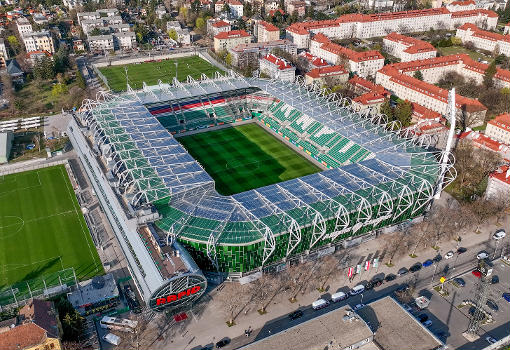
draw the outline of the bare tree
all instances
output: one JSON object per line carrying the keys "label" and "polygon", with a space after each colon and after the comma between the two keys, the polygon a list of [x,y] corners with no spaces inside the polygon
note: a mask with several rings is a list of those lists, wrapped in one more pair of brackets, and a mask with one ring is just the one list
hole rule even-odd
{"label": "bare tree", "polygon": [[248,288],[238,283],[224,283],[224,288],[217,292],[215,298],[219,303],[221,308],[225,314],[227,321],[227,325],[233,325],[237,317],[247,305],[249,301],[249,293],[246,293]]}
{"label": "bare tree", "polygon": [[324,293],[326,285],[332,276],[339,272],[338,264],[339,266],[339,257],[333,255],[329,255],[321,259],[320,259],[316,275],[316,279],[319,285],[318,290]]}
{"label": "bare tree", "polygon": [[387,265],[392,266],[395,259],[405,254],[406,250],[407,250],[407,246],[406,242],[408,241],[407,232],[401,231],[397,231],[390,234],[384,235],[384,251],[386,252],[385,256],[388,258]]}
{"label": "bare tree", "polygon": [[279,293],[279,292],[284,286],[282,278],[282,274],[273,275],[269,274],[264,274],[264,275],[249,285],[250,302],[256,303],[258,309],[256,310],[261,314],[267,313],[267,308],[271,302]]}
{"label": "bare tree", "polygon": [[316,266],[316,264],[306,263],[293,266],[288,269],[289,278],[287,279],[288,286],[291,292],[291,296],[290,301],[293,302],[297,301],[297,297],[300,292],[304,294],[315,279],[314,277]]}

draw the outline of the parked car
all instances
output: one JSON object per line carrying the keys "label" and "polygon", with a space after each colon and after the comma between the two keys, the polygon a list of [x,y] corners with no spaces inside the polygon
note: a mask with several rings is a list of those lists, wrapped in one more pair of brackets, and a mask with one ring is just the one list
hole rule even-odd
{"label": "parked car", "polygon": [[353,289],[349,292],[350,294],[351,295],[355,295],[363,293],[365,291],[365,287],[363,285],[359,284],[352,288]]}
{"label": "parked car", "polygon": [[507,302],[510,302],[510,293],[503,293],[502,296]]}
{"label": "parked car", "polygon": [[360,310],[365,307],[365,304],[356,304],[353,308],[354,311],[356,311]]}
{"label": "parked car", "polygon": [[424,313],[420,314],[417,317],[417,319],[421,322],[419,323],[423,323],[427,321],[429,317],[428,316],[427,314],[422,314]]}
{"label": "parked car", "polygon": [[407,274],[409,270],[407,268],[403,267],[404,268],[399,269],[397,273],[399,277],[400,276]]}
{"label": "parked car", "polygon": [[389,275],[385,276],[385,281],[388,282],[395,280],[397,276],[393,274],[387,274]]}
{"label": "parked car", "polygon": [[412,307],[406,304],[404,304],[403,307],[407,312],[411,313],[413,309],[412,308]]}
{"label": "parked car", "polygon": [[478,260],[480,260],[488,258],[489,255],[488,254],[486,251],[481,251],[476,255],[478,256],[476,256]]}
{"label": "parked car", "polygon": [[444,257],[446,258],[444,259],[449,259],[453,257],[454,256],[454,252],[452,251],[450,251],[446,253]]}
{"label": "parked car", "polygon": [[294,320],[302,317],[303,315],[303,311],[301,310],[297,310],[293,312],[288,315],[291,320]]}
{"label": "parked car", "polygon": [[312,307],[314,310],[318,310],[328,306],[330,302],[323,299],[318,299],[312,303]]}
{"label": "parked car", "polygon": [[437,263],[441,261],[442,260],[442,256],[439,254],[435,256],[432,260]]}
{"label": "parked car", "polygon": [[413,273],[417,272],[417,271],[421,270],[422,266],[422,264],[418,263],[414,265],[409,268],[409,271]]}
{"label": "parked car", "polygon": [[493,275],[491,279],[491,284],[495,284],[499,283],[499,276],[497,275]]}
{"label": "parked car", "polygon": [[221,340],[216,343],[216,348],[222,348],[229,344],[230,343],[230,339],[226,338],[225,338]]}
{"label": "parked car", "polygon": [[399,294],[402,293],[406,292],[410,289],[409,285],[405,284],[404,284],[400,286],[395,290],[395,293]]}
{"label": "parked car", "polygon": [[433,260],[429,259],[425,261],[424,261],[422,265],[423,267],[427,267],[432,265],[433,264]]}
{"label": "parked car", "polygon": [[460,254],[462,254],[466,252],[467,250],[468,249],[464,247],[460,247],[457,249],[457,253]]}
{"label": "parked car", "polygon": [[486,336],[486,340],[489,344],[493,344],[497,342],[498,341],[494,338],[490,336],[488,336],[487,338]]}
{"label": "parked car", "polygon": [[423,325],[428,328],[432,326],[433,322],[430,320],[426,320],[428,321],[423,322]]}
{"label": "parked car", "polygon": [[455,278],[454,277],[453,282],[456,284],[460,287],[464,287],[465,286],[465,282],[462,278],[458,277],[460,278]]}
{"label": "parked car", "polygon": [[481,272],[477,270],[473,270],[472,273],[472,274],[478,278],[482,277],[481,276]]}
{"label": "parked car", "polygon": [[338,293],[334,293],[331,298],[332,302],[336,302],[344,300],[348,298],[349,296],[348,294],[341,292],[336,292]]}
{"label": "parked car", "polygon": [[506,235],[506,233],[504,229],[500,229],[496,231],[493,235],[493,239],[498,240],[503,239]]}
{"label": "parked car", "polygon": [[383,284],[383,280],[380,278],[376,278],[372,279],[371,283],[372,283],[374,288],[377,287],[381,286]]}
{"label": "parked car", "polygon": [[488,307],[492,310],[494,311],[498,311],[499,309],[499,308],[495,301],[491,299],[488,299],[486,303],[487,307]]}
{"label": "parked car", "polygon": [[365,286],[365,290],[370,290],[374,288],[374,285],[372,281],[370,281],[366,283]]}

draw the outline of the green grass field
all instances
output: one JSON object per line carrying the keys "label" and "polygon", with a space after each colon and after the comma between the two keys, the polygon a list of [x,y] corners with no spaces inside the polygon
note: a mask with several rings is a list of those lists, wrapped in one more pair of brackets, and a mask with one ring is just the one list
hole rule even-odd
{"label": "green grass field", "polygon": [[74,267],[78,279],[87,279],[104,272],[99,258],[64,166],[61,165],[47,168],[4,176],[0,176],[0,288],[22,281],[37,279],[42,276],[48,276],[62,269]]}
{"label": "green grass field", "polygon": [[239,126],[181,137],[177,139],[188,151],[205,169],[215,181],[217,191],[224,195],[229,195],[314,173],[322,170],[304,158],[278,140],[255,123]]}
{"label": "green grass field", "polygon": [[127,71],[130,85],[132,89],[141,89],[144,81],[148,85],[156,85],[160,79],[163,83],[171,83],[176,74],[176,67],[175,63],[177,62],[177,79],[184,82],[189,74],[195,79],[199,79],[202,73],[206,74],[208,77],[212,77],[216,71],[223,73],[222,71],[208,62],[197,56],[182,57],[182,58],[141,63],[139,64],[133,64],[105,67],[99,68],[100,72],[105,76],[111,89],[116,92],[122,91],[126,91],[126,75],[124,67],[127,67]]}

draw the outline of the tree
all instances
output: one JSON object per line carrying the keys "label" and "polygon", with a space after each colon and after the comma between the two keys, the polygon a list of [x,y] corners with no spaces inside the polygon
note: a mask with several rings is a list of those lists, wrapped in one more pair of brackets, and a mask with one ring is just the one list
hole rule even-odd
{"label": "tree", "polygon": [[198,32],[203,33],[205,28],[205,22],[204,18],[200,17],[196,17],[198,18],[195,21],[195,30]]}
{"label": "tree", "polygon": [[65,72],[70,66],[69,53],[67,49],[63,46],[61,46],[54,56],[54,63],[55,71],[61,73]]}
{"label": "tree", "polygon": [[493,87],[494,83],[493,78],[497,71],[496,62],[497,61],[493,60],[486,70],[484,74],[483,80],[483,84],[486,88],[490,88]]}
{"label": "tree", "polygon": [[223,289],[219,290],[214,297],[219,303],[222,310],[227,318],[227,325],[234,325],[235,320],[246,306],[249,299],[249,294],[246,290],[247,288],[243,286],[238,283],[224,283]]}
{"label": "tree", "polygon": [[230,14],[230,7],[228,3],[226,1],[222,9],[222,13],[223,12],[227,14]]}
{"label": "tree", "polygon": [[393,119],[393,109],[391,106],[390,101],[388,98],[380,107],[380,113],[386,115],[388,119],[388,121],[392,121]]}
{"label": "tree", "polygon": [[242,30],[246,30],[247,27],[246,22],[242,17],[241,17],[236,20],[236,24],[238,28],[238,29]]}
{"label": "tree", "polygon": [[254,14],[254,12],[252,4],[249,2],[245,2],[243,12],[246,17],[251,18]]}
{"label": "tree", "polygon": [[172,28],[168,32],[169,38],[175,41],[178,41],[178,35],[176,30]]}
{"label": "tree", "polygon": [[80,70],[78,70],[76,74],[76,79],[78,87],[79,87],[84,90],[86,89],[86,82],[84,77]]}
{"label": "tree", "polygon": [[502,14],[500,16],[500,21],[504,23],[506,23],[510,22],[510,3],[508,0]]}
{"label": "tree", "polygon": [[458,46],[462,45],[462,40],[458,37],[452,37],[451,40],[452,44],[456,46]]}
{"label": "tree", "polygon": [[96,27],[88,33],[90,34],[88,35],[93,36],[98,36],[102,34],[101,30],[97,27]]}
{"label": "tree", "polygon": [[230,66],[232,65],[233,58],[232,57],[231,53],[228,53],[225,57],[225,63]]}
{"label": "tree", "polygon": [[402,231],[397,231],[390,234],[383,235],[384,245],[383,251],[385,252],[384,255],[387,259],[387,266],[393,266],[394,260],[399,257],[405,254],[407,250],[406,241],[408,240],[407,233]]}
{"label": "tree", "polygon": [[2,84],[2,88],[3,98],[7,99],[9,102],[9,108],[11,113],[15,112],[14,111],[14,98],[12,81],[9,75],[5,70],[0,74],[0,80]]}
{"label": "tree", "polygon": [[412,113],[412,106],[411,102],[407,101],[400,101],[395,109],[394,113],[395,119],[400,121],[402,127],[406,127],[410,125]]}
{"label": "tree", "polygon": [[14,53],[16,56],[19,52],[20,45],[18,40],[15,35],[11,35],[7,37],[7,41],[8,41],[10,46],[14,52]]}
{"label": "tree", "polygon": [[54,98],[56,98],[68,92],[67,86],[66,85],[61,83],[58,83],[53,86],[52,91],[51,93]]}
{"label": "tree", "polygon": [[197,14],[199,13],[201,5],[200,0],[193,0],[191,4],[191,11]]}
{"label": "tree", "polygon": [[62,326],[63,331],[62,340],[65,341],[78,341],[82,338],[85,327],[85,321],[83,317],[75,310],[70,302],[65,297],[61,297],[55,304],[57,309]]}
{"label": "tree", "polygon": [[423,81],[424,77],[423,79],[423,75],[421,71],[419,70],[417,70],[413,75],[413,77],[421,81]]}

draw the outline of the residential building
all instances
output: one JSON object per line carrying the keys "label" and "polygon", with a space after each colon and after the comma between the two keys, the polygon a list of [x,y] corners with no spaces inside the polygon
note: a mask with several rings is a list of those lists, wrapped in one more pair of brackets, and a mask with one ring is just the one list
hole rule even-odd
{"label": "residential building", "polygon": [[370,76],[375,77],[377,71],[384,66],[384,57],[378,51],[372,50],[362,52],[358,52],[334,43],[329,40],[325,35],[319,33],[314,36],[310,46],[310,53],[325,60],[331,64],[336,65],[342,65],[351,72],[353,72],[362,77],[366,77]]}
{"label": "residential building", "polygon": [[34,65],[45,57],[47,57],[51,58],[52,56],[49,52],[45,51],[31,51],[26,54],[26,58],[29,63],[33,66]]}
{"label": "residential building", "polygon": [[158,18],[159,19],[163,19],[163,18],[167,13],[165,6],[162,4],[159,4],[155,10],[155,13]]}
{"label": "residential building", "polygon": [[274,48],[278,48],[292,55],[296,55],[297,51],[296,45],[286,39],[268,42],[258,43],[241,44],[233,48],[228,50],[232,57],[232,65],[242,68],[249,66],[255,68],[259,68],[259,59],[271,52]]}
{"label": "residential building", "polygon": [[311,70],[305,74],[305,81],[306,85],[317,84],[320,86],[326,85],[330,87],[342,84],[348,81],[349,74],[344,67],[336,65],[324,67],[316,68]]}
{"label": "residential building", "polygon": [[394,32],[392,32],[383,39],[383,49],[389,54],[399,59],[403,62],[412,61],[436,57],[437,51],[430,43]]}
{"label": "residential building", "polygon": [[378,112],[380,110],[380,106],[385,102],[386,98],[385,96],[372,91],[361,95],[357,97],[352,100],[353,107],[359,111],[367,109],[371,109]]}
{"label": "residential building", "polygon": [[477,23],[484,24],[487,29],[495,29],[499,16],[493,11],[478,9],[466,11],[450,12],[445,7],[421,10],[368,14],[347,14],[331,20],[300,22],[290,25],[286,30],[286,37],[298,45],[298,48],[308,48],[312,34],[320,33],[333,38],[361,38],[382,37],[392,32],[404,33],[409,32],[420,32],[427,31],[431,28],[453,29],[465,23]]}
{"label": "residential building", "polygon": [[78,7],[84,6],[83,5],[83,0],[63,0],[63,5],[67,7],[70,10],[75,9]]}
{"label": "residential building", "polygon": [[265,11],[266,13],[270,13],[272,11],[279,9],[280,2],[276,0],[269,0],[264,2]]}
{"label": "residential building", "polygon": [[110,35],[106,35],[90,36],[88,38],[89,50],[92,52],[98,52],[102,53],[106,52],[110,52],[115,50],[114,41],[113,35],[109,34]]}
{"label": "residential building", "polygon": [[469,0],[465,1],[454,1],[446,5],[446,8],[451,12],[465,11],[474,10],[476,9],[476,4],[474,0]]}
{"label": "residential building", "polygon": [[231,24],[223,20],[219,19],[209,19],[207,22],[207,33],[212,36],[214,37],[215,36],[221,32],[227,32],[231,31]]}
{"label": "residential building", "polygon": [[510,34],[510,23],[509,23],[505,25],[504,30],[504,35]]}
{"label": "residential building", "polygon": [[217,52],[223,50],[228,50],[237,46],[241,44],[246,44],[251,43],[251,37],[246,31],[242,30],[235,30],[227,32],[221,32],[214,36],[214,50]]}
{"label": "residential building", "polygon": [[423,106],[417,103],[412,103],[412,116],[411,123],[416,123],[429,122],[440,123],[444,119],[441,114],[437,112]]}
{"label": "residential building", "polygon": [[510,57],[510,35],[504,35],[497,33],[486,31],[479,28],[473,24],[467,23],[456,29],[456,36],[461,39],[463,43],[471,42],[475,48],[497,53]]}
{"label": "residential building", "polygon": [[299,323],[267,337],[262,338],[238,349],[241,350],[262,350],[285,349],[297,349],[304,350],[327,349],[349,350],[362,349],[374,349],[377,347],[372,343],[374,334],[369,325],[349,306],[344,306],[321,315]]}
{"label": "residential building", "polygon": [[32,16],[34,23],[41,25],[48,23],[48,18],[44,15],[41,13],[34,13]]}
{"label": "residential building", "polygon": [[381,11],[396,10],[394,5],[395,5],[393,0],[366,0],[361,3],[364,8],[369,9],[376,11]]}
{"label": "residential building", "polygon": [[40,31],[38,32],[34,32],[24,33],[22,36],[23,41],[27,52],[34,51],[46,51],[52,54],[55,52],[54,42],[50,32],[46,31]]}
{"label": "residential building", "polygon": [[13,83],[22,84],[24,83],[24,73],[20,66],[19,65],[16,59],[11,59],[11,60],[7,62],[7,72],[9,75]]}
{"label": "residential building", "polygon": [[8,54],[6,48],[5,43],[3,38],[0,38],[0,68],[2,68],[6,66],[6,61],[8,58]]}
{"label": "residential building", "polygon": [[295,78],[295,67],[288,62],[284,59],[279,57],[272,54],[269,54],[259,59],[259,66],[260,72],[265,74],[273,79],[280,79],[278,80],[293,82]]}
{"label": "residential building", "polygon": [[137,44],[136,39],[136,34],[133,32],[128,32],[130,31],[126,32],[113,33],[114,44],[114,48],[117,50],[131,50],[135,48],[136,48]]}
{"label": "residential building", "polygon": [[279,40],[280,35],[280,31],[279,28],[268,22],[262,20],[257,23],[256,27],[257,29],[256,30],[257,42],[268,42],[272,41]]}
{"label": "residential building", "polygon": [[46,330],[34,323],[30,322],[30,323],[21,324],[7,331],[0,334],[0,349],[5,350],[39,350],[43,349],[54,350],[61,350],[61,345],[59,339],[51,337]]}
{"label": "residential building", "polygon": [[79,39],[73,39],[73,49],[75,53],[77,52],[81,52],[85,51],[85,45],[83,41]]}
{"label": "residential building", "polygon": [[306,51],[302,51],[298,56],[298,58],[302,61],[306,61],[307,63],[305,69],[307,72],[315,68],[328,67],[330,64],[322,58],[317,57]]}
{"label": "residential building", "polygon": [[486,132],[485,130],[485,135],[503,143],[510,146],[510,113],[505,113],[507,114],[502,114],[497,116],[493,119],[487,123]]}
{"label": "residential building", "polygon": [[294,10],[296,12],[299,17],[304,16],[306,11],[306,2],[304,1],[288,1],[290,2],[286,2],[286,12],[290,14],[294,14]]}
{"label": "residential building", "polygon": [[243,10],[244,8],[242,3],[238,0],[220,0],[215,3],[215,13],[217,13],[222,12],[225,5],[226,4],[227,4],[230,10],[230,11],[229,15],[233,18],[235,19],[239,18],[243,16]]}
{"label": "residential building", "polygon": [[19,17],[16,21],[16,25],[20,36],[23,36],[23,34],[29,33],[33,31],[32,26],[29,20],[25,17]]}
{"label": "residential building", "polygon": [[[0,132],[0,164],[7,163],[9,159],[13,141],[14,137],[12,132],[8,131],[6,132]],[[4,329],[4,327],[0,327],[0,333],[3,333]],[[13,323],[9,323],[6,325],[2,325],[10,328],[10,325]]]}
{"label": "residential building", "polygon": [[24,324],[29,323],[34,323],[45,330],[48,337],[59,339],[61,334],[61,331],[58,317],[53,302],[39,299],[31,299],[20,309],[18,318],[20,323]]}
{"label": "residential building", "polygon": [[510,159],[510,147],[492,138],[477,131],[469,131],[461,134],[459,137],[463,142],[471,142],[473,147],[482,149],[490,151],[499,154],[503,159],[508,160]]}
{"label": "residential building", "polygon": [[500,199],[508,201],[510,197],[510,165],[503,165],[490,175],[488,181],[486,192],[486,197],[489,199]]}
{"label": "residential building", "polygon": [[177,35],[177,42],[183,45],[190,45],[191,43],[191,34],[188,28],[182,28],[180,22],[176,21],[168,21],[167,24],[167,30],[169,31],[171,30],[175,30]]}
{"label": "residential building", "polygon": [[390,93],[383,87],[370,81],[356,75],[354,75],[348,82],[352,90],[355,94],[360,95],[371,92],[374,92],[380,95],[384,96],[389,97]]}

